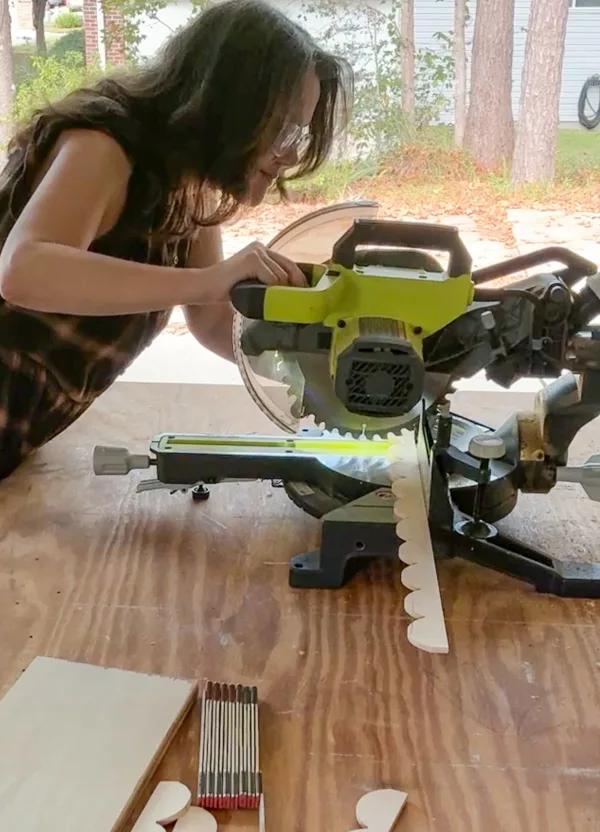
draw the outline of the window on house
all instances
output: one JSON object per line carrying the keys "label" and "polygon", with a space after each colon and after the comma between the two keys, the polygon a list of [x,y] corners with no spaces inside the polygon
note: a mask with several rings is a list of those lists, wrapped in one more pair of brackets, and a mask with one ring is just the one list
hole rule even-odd
{"label": "window on house", "polygon": [[600,8],[600,0],[570,0],[570,6],[573,8]]}

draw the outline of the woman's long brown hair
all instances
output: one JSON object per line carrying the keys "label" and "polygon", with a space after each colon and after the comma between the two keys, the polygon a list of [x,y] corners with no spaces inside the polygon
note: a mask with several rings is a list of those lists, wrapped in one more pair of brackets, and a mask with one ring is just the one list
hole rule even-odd
{"label": "woman's long brown hair", "polygon": [[[306,31],[262,0],[228,0],[204,11],[171,38],[157,58],[142,69],[108,77],[41,109],[14,135],[0,185],[0,244],[27,200],[32,183],[62,130],[81,126],[104,131],[118,139],[134,164],[129,195],[121,223],[129,234],[156,234],[169,239],[187,237],[199,225],[220,223],[232,216],[242,204],[246,181],[254,163],[285,123],[291,101],[299,91],[308,70],[314,68],[321,82],[321,95],[310,126],[310,140],[291,178],[296,179],[314,173],[330,155],[338,129],[347,122],[352,92],[352,73],[345,61],[319,48]],[[215,210],[208,213],[201,193],[206,186],[220,196]]]}

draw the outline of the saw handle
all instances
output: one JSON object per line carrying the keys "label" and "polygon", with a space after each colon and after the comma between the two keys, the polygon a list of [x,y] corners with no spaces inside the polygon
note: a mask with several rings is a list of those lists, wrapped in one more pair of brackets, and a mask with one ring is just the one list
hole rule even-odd
{"label": "saw handle", "polygon": [[264,307],[266,292],[268,285],[263,283],[257,278],[250,278],[241,281],[232,287],[230,294],[232,304],[236,310],[245,317],[254,320],[264,320]]}
{"label": "saw handle", "polygon": [[[264,320],[264,308],[267,289],[274,284],[265,284],[257,278],[247,278],[234,285],[230,292],[230,299],[235,309],[247,318],[257,320]],[[314,264],[296,263],[307,279],[307,289],[314,278]]]}
{"label": "saw handle", "polygon": [[551,262],[558,262],[566,268],[560,272],[554,271],[569,287],[584,277],[591,277],[599,271],[596,264],[580,255],[562,246],[550,246],[511,258],[500,263],[478,269],[473,272],[473,281],[475,285],[495,279],[516,274],[526,269],[543,266]]}
{"label": "saw handle", "polygon": [[436,224],[400,221],[357,219],[350,228],[334,245],[331,261],[349,270],[355,267],[356,248],[361,245],[412,248],[447,252],[450,257],[448,272],[450,278],[472,273],[472,258],[460,237],[457,227]]}

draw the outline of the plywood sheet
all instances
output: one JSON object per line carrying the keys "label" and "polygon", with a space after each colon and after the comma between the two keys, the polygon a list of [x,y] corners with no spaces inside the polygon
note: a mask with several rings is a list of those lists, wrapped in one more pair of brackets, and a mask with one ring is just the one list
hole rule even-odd
{"label": "plywood sheet", "polygon": [[[264,708],[261,733],[268,832],[345,832],[356,827],[355,805],[365,792],[386,788],[402,789],[410,796],[396,827],[404,832],[599,832],[600,742],[598,675],[600,664],[600,601],[540,595],[523,583],[458,558],[438,563],[438,574],[450,646],[448,655],[419,652],[408,642],[401,569],[391,562],[373,565],[337,591],[293,590],[288,585],[288,559],[318,545],[321,526],[268,483],[230,483],[212,488],[210,500],[202,503],[164,491],[136,494],[136,484],[154,473],[140,470],[122,478],[93,476],[92,455],[94,444],[122,444],[139,453],[147,452],[149,438],[161,431],[240,433],[268,433],[274,430],[241,386],[118,382],[80,419],[0,486],[0,682],[4,691],[36,654],[59,655],[90,662],[199,679],[222,678],[259,686]],[[558,556],[570,558],[576,539],[588,559],[600,558],[600,504],[587,500],[574,485],[567,519],[564,494],[531,495],[539,509],[530,515],[524,503],[507,521]],[[198,771],[199,719],[191,712],[135,806],[141,809],[158,780],[178,780],[194,790]],[[497,426],[515,409],[531,407],[532,393],[456,393],[453,410]],[[598,450],[598,420],[583,429],[572,446],[574,465]],[[220,832],[257,832],[257,812],[240,812],[218,818]]]}
{"label": "plywood sheet", "polygon": [[116,832],[130,810],[136,796],[158,763],[175,731],[194,701],[197,685],[191,682],[38,656],[0,702],[0,829],[32,832]]}

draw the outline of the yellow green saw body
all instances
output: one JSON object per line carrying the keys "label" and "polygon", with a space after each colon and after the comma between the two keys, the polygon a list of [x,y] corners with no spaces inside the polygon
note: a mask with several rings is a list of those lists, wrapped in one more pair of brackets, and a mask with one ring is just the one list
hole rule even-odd
{"label": "yellow green saw body", "polygon": [[[416,413],[426,388],[422,341],[464,313],[473,300],[474,287],[471,276],[471,259],[455,228],[440,225],[357,218],[335,242],[325,262],[299,263],[307,279],[307,287],[266,285],[252,279],[235,286],[231,298],[239,317],[234,332],[234,350],[245,382],[268,415],[284,429],[296,431],[302,419],[311,419],[319,427],[344,434],[373,436],[398,431]],[[268,380],[288,389],[289,410],[282,419],[275,414],[286,410],[269,397]],[[431,253],[440,251],[449,255],[446,269]]]}

